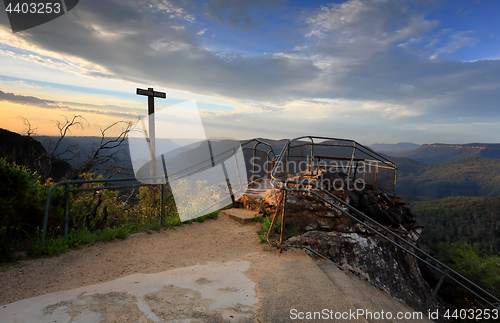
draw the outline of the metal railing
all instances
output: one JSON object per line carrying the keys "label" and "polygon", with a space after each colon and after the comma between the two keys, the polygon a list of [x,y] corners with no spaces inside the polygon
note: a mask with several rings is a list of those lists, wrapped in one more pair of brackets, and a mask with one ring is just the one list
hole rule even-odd
{"label": "metal railing", "polygon": [[[63,181],[55,184],[48,190],[46,201],[42,230],[41,241],[45,244],[50,207],[52,193],[60,186],[65,186],[64,235],[68,236],[69,212],[69,206],[70,192],[77,191],[95,191],[107,189],[114,190],[124,188],[131,188],[143,186],[161,186],[160,206],[161,210],[160,217],[160,221],[163,222],[164,214],[164,188],[169,182],[167,176],[156,177],[145,177],[140,180],[150,180],[153,182],[157,180],[166,181],[163,183],[150,183],[152,184],[138,183],[137,178],[105,179],[83,180]],[[173,180],[180,176],[181,177],[200,172],[226,160],[233,155],[237,165],[236,152],[236,147],[213,153],[210,149],[210,157],[205,160],[198,161],[197,163],[181,169],[177,169],[175,173],[169,175],[170,179]],[[254,150],[254,158],[257,151],[263,152],[267,157],[266,161],[270,161],[270,153],[275,158],[274,151],[270,145],[257,139],[243,143],[242,147],[255,141],[256,143],[253,148],[246,148]],[[115,183],[118,182],[134,182],[137,184],[121,185],[111,185],[98,187],[74,188],[72,187],[85,184],[100,183]],[[231,199],[234,201],[233,189],[226,174],[226,180],[228,183]],[[264,145],[269,147],[268,151],[261,150],[257,149],[258,145]],[[200,211],[199,214],[218,204],[218,202]],[[233,182],[234,187],[243,187],[241,182],[238,186]],[[163,166],[166,170],[164,158],[162,158]],[[252,172],[255,172],[255,165],[253,165]]]}
{"label": "metal railing", "polygon": [[[251,170],[247,167],[249,183],[255,182],[257,180],[261,178],[267,178],[273,169],[274,163],[276,156],[272,147],[269,143],[264,142],[258,139],[253,139],[242,143],[241,146],[244,154],[251,151],[252,157],[245,156],[245,160],[252,165]],[[269,150],[258,149],[260,145],[266,146]],[[253,148],[251,145],[254,143]]]}
{"label": "metal railing", "polygon": [[[268,237],[280,212],[282,213],[282,218],[280,239],[279,246],[280,250],[285,246],[284,241],[284,232],[286,216],[287,192],[299,192],[311,194],[324,202],[328,205],[362,225],[375,234],[422,262],[442,275],[440,280],[434,289],[430,298],[426,303],[430,305],[433,299],[436,295],[444,279],[448,278],[462,287],[493,308],[500,308],[500,300],[489,292],[454,270],[444,264],[413,244],[378,222],[369,217],[365,214],[323,188],[313,181],[297,181],[288,179],[289,174],[287,170],[288,159],[290,155],[291,142],[304,138],[312,139],[317,137],[300,137],[289,141],[284,147],[277,159],[275,168],[271,175],[271,183],[275,188],[283,191],[280,199],[277,204],[277,209],[272,221],[267,237]],[[379,228],[383,233],[364,222],[368,221]],[[321,137],[321,139],[332,140],[336,139]],[[284,170],[279,170],[280,165],[284,165]],[[354,152],[351,158],[351,165],[354,158]],[[391,162],[380,156],[391,165]],[[294,187],[288,186],[292,183]],[[315,153],[311,151],[311,156]],[[309,187],[309,189],[304,189],[304,187]],[[393,239],[389,238],[387,235],[391,236]],[[351,213],[347,212],[348,209]]]}
{"label": "metal railing", "polygon": [[50,188],[47,194],[41,237],[42,244],[45,243],[50,207],[51,195],[58,187],[63,186],[65,187],[65,194],[64,233],[66,237],[68,235],[69,213],[69,193],[75,191],[97,191],[106,189],[110,189],[114,190],[124,188],[132,188],[144,186],[161,186],[161,195],[160,199],[161,211],[160,217],[162,223],[164,216],[164,187],[169,183],[159,184],[146,184],[140,183],[136,184],[113,186],[90,187],[82,188],[71,188],[72,185],[77,185],[97,183],[129,182],[137,182],[136,178],[123,178],[121,179],[105,179],[83,180],[62,181],[55,184]]}
{"label": "metal railing", "polygon": [[312,175],[318,173],[320,169],[324,169],[335,168],[340,170],[352,179],[357,179],[375,186],[395,196],[396,186],[397,168],[392,161],[353,140],[313,136],[304,136],[289,140],[284,146],[283,149],[277,159],[276,167],[272,171],[274,177],[284,178],[295,173],[302,172],[308,172]]}

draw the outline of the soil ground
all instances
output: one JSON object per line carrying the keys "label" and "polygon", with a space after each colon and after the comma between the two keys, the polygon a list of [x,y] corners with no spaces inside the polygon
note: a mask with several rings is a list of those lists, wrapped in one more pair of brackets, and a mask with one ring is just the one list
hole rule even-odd
{"label": "soil ground", "polygon": [[[314,260],[302,251],[290,250],[281,254],[259,242],[256,232],[260,225],[254,222],[242,225],[224,216],[215,219],[151,233],[137,233],[124,240],[96,244],[55,257],[21,261],[0,267],[0,322],[23,322],[22,315],[41,322],[52,322],[56,316],[65,318],[65,322],[168,322],[172,321],[201,322],[280,322],[300,321],[293,318],[293,314],[325,311],[342,312],[362,310],[411,313],[411,309],[368,283],[323,261]],[[348,321],[359,322],[387,322],[391,320],[372,319],[364,315]],[[414,320],[392,320],[398,322]],[[320,319],[307,322],[325,321]]]}

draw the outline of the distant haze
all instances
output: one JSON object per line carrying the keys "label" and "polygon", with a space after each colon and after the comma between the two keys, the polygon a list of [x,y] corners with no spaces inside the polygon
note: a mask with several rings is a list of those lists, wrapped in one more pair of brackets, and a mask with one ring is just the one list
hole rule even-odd
{"label": "distant haze", "polygon": [[421,145],[413,143],[405,142],[399,142],[401,143],[393,144],[380,144],[378,143],[368,146],[372,149],[377,152],[397,152],[410,151],[418,149],[422,146]]}

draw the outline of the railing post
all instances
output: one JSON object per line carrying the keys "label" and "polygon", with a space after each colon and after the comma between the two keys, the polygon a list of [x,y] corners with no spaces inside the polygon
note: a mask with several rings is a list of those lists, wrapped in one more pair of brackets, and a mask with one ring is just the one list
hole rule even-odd
{"label": "railing post", "polygon": [[257,147],[259,143],[260,142],[257,142],[254,147],[253,151],[252,166],[252,174],[251,181],[252,183],[255,179],[255,165],[256,153]]}
{"label": "railing post", "polygon": [[396,198],[396,188],[397,172],[397,168],[394,168],[394,184],[393,186],[394,198]]}
{"label": "railing post", "polygon": [[349,166],[349,168],[347,176],[349,176],[351,171],[352,166],[354,157],[355,156],[356,146],[356,142],[353,142],[353,149],[351,158]]}
{"label": "railing post", "polygon": [[164,184],[161,184],[161,190],[160,195],[161,193],[160,204],[161,209],[160,212],[160,225],[162,225],[164,220]]}
{"label": "railing post", "polygon": [[434,289],[426,305],[427,308],[430,309],[430,307],[440,288],[444,281],[444,280],[448,275],[448,273],[444,274],[446,275],[442,275],[438,283]]}
{"label": "railing post", "polygon": [[282,222],[280,236],[280,244],[279,253],[282,253],[282,248],[284,241],[285,224],[286,214],[286,210],[287,190],[285,190],[284,193],[283,197],[282,212]]}
{"label": "railing post", "polygon": [[232,149],[233,153],[234,153],[233,155],[235,160],[235,164],[237,172],[239,183],[239,190],[242,190],[243,186],[243,184],[241,180],[241,175],[239,169],[239,167],[236,155],[237,151],[234,149]]}
{"label": "railing post", "polygon": [[59,186],[63,184],[63,182],[62,182],[54,184],[51,188],[50,188],[48,193],[47,194],[45,212],[42,226],[42,230],[41,241],[43,245],[45,242],[47,227],[48,219],[50,204],[50,200],[52,192]]}
{"label": "railing post", "polygon": [[[312,138],[313,137],[309,137],[309,138],[311,142],[311,176],[315,175],[314,174],[314,168],[313,164],[314,160],[314,142]],[[288,151],[286,152],[288,152],[290,147],[288,147]]]}
{"label": "railing post", "polygon": [[69,210],[69,184],[66,184],[65,187],[66,192],[65,193],[65,223],[64,232],[66,238],[68,234]]}
{"label": "railing post", "polygon": [[279,253],[282,253],[282,246],[284,241],[285,221],[286,216],[286,212],[287,188],[288,170],[287,165],[288,167],[289,150],[289,146],[285,156],[285,189],[283,197],[282,216],[282,223],[280,235],[280,246]]}

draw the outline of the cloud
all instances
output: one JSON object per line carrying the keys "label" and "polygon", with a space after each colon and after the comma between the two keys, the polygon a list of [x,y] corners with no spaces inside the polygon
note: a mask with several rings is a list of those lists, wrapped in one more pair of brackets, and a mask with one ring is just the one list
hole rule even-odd
{"label": "cloud", "polygon": [[35,106],[43,108],[58,109],[63,109],[68,107],[63,105],[59,102],[48,100],[40,99],[36,97],[30,96],[17,95],[13,93],[6,92],[0,91],[0,101],[3,101],[18,104]]}
{"label": "cloud", "polygon": [[[9,43],[14,48],[22,48],[22,54],[11,48],[13,54],[36,63],[91,77],[112,78],[233,100],[245,107],[255,105],[259,107],[249,111],[258,114],[272,111],[277,114],[283,114],[292,109],[286,102],[297,100],[308,102],[318,98],[356,102],[378,102],[377,111],[390,118],[383,106],[392,107],[398,118],[436,115],[460,117],[491,116],[498,119],[497,104],[499,97],[497,84],[500,70],[500,61],[463,62],[447,60],[447,56],[467,46],[480,45],[473,32],[443,29],[438,21],[428,19],[425,12],[414,1],[392,0],[352,0],[300,12],[294,19],[302,22],[279,29],[286,40],[291,33],[302,32],[302,39],[294,39],[295,43],[279,52],[249,55],[236,50],[238,43],[229,50],[212,50],[198,34],[207,29],[201,21],[208,19],[226,27],[248,31],[262,26],[265,11],[283,6],[283,1],[242,1],[214,0],[207,3],[163,0],[145,1],[101,0],[82,2],[72,11],[59,19],[11,37]],[[333,113],[341,108],[337,105],[322,104]]]}
{"label": "cloud", "polygon": [[324,50],[342,47],[359,46],[372,52],[382,47],[426,33],[433,29],[439,24],[435,21],[430,21],[425,19],[423,14],[413,10],[411,5],[407,1],[393,0],[370,0],[366,1],[352,0],[337,4],[332,4],[323,7],[314,14],[306,19],[306,25],[309,30],[305,36],[310,39],[321,40],[321,46]]}
{"label": "cloud", "polygon": [[42,99],[32,96],[17,95],[17,94],[6,92],[0,90],[0,102],[2,101],[17,104],[33,106],[41,108],[50,109],[66,110],[72,113],[79,113],[96,114],[119,117],[126,120],[137,119],[141,111],[134,109],[125,108],[120,106],[106,105],[97,105],[80,103],[70,102],[61,102],[50,100]]}

